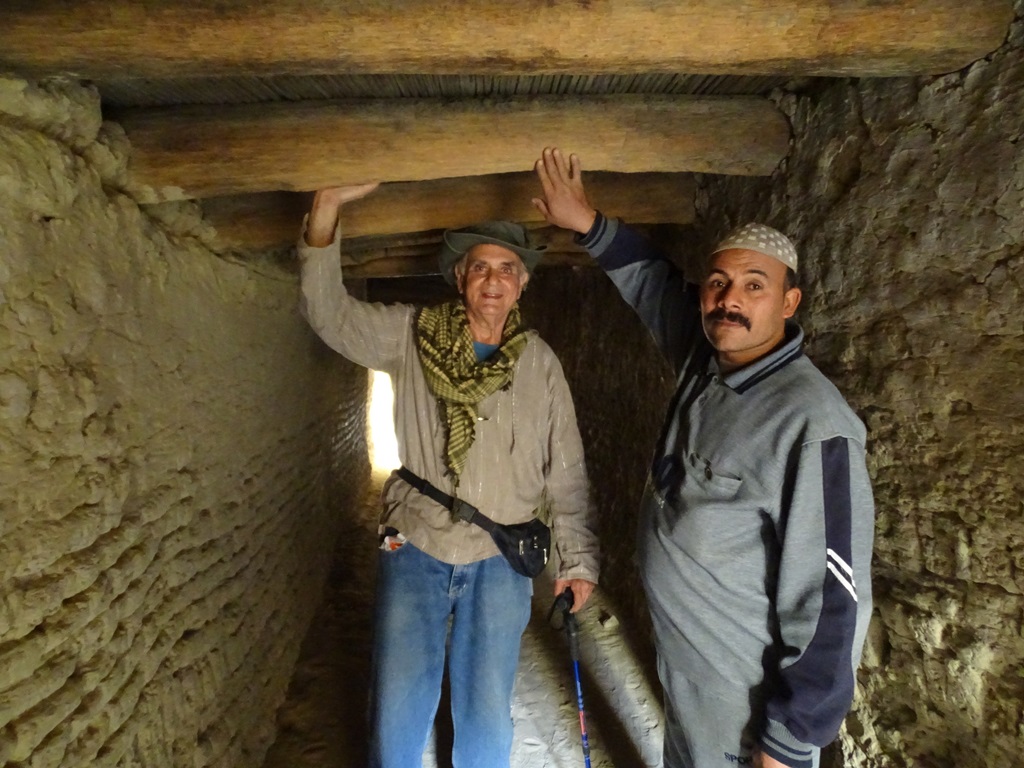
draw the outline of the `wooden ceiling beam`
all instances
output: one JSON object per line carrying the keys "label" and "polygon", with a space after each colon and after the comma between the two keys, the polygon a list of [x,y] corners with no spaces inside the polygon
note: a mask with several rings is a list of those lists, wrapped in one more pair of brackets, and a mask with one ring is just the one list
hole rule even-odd
{"label": "wooden ceiling beam", "polygon": [[[397,236],[374,238],[367,242],[343,241],[341,257],[345,278],[413,277],[439,274],[438,261],[442,233],[436,231],[408,236]],[[574,233],[554,227],[542,226],[531,227],[533,239],[547,247],[538,266],[541,269],[552,267],[596,267],[596,261],[575,241]],[[662,248],[664,254],[681,267],[694,255],[678,248],[681,226],[669,223],[668,231],[659,225],[654,226],[632,222],[635,230],[652,239]],[[667,234],[671,239],[671,245],[664,240]]]}
{"label": "wooden ceiling beam", "polygon": [[579,154],[586,169],[622,172],[701,172],[721,174],[769,175],[788,152],[790,134],[787,120],[769,100],[755,97],[581,96],[499,100],[390,100],[134,110],[115,115],[131,142],[130,175],[133,194],[143,202],[280,190],[307,191],[333,185],[374,181],[412,181],[526,171],[531,169],[544,146],[554,145]]}
{"label": "wooden ceiling beam", "polygon": [[[467,226],[485,220],[509,220],[531,225],[543,222],[530,200],[539,194],[539,184],[532,172],[385,184],[369,196],[344,206],[341,232],[347,240]],[[254,251],[285,246],[296,241],[304,213],[310,208],[311,194],[274,192],[258,194],[210,198],[201,201],[204,216],[215,228],[220,249]],[[584,177],[590,204],[635,224],[660,223],[693,223],[695,183],[689,174],[644,173],[630,174],[591,172]]]}
{"label": "wooden ceiling beam", "polygon": [[[345,278],[382,278],[439,275],[438,258],[441,242],[440,233],[436,232],[419,243],[407,245],[394,245],[385,237],[375,247],[371,244],[354,251],[345,249],[344,242],[341,257]],[[538,267],[543,268],[565,266],[594,267],[596,262],[573,240],[573,233],[555,228],[541,227],[534,234],[536,241],[545,245],[546,249]]]}
{"label": "wooden ceiling beam", "polygon": [[1012,0],[733,0],[594,0],[578,3],[478,1],[455,2],[368,0],[356,4],[321,0],[195,0],[186,4],[172,0],[6,0],[0,8],[0,68],[37,75],[67,72],[84,78],[326,74],[332,73],[521,74],[689,73],[747,75],[890,76],[954,71],[1000,46],[1013,16]]}

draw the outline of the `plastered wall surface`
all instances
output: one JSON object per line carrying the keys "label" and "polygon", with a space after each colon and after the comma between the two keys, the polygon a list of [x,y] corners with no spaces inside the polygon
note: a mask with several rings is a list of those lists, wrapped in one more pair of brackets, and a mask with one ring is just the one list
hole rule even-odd
{"label": "plastered wall surface", "polygon": [[0,79],[0,643],[0,765],[39,768],[58,766],[258,766],[274,735],[274,718],[327,572],[333,536],[350,499],[358,497],[368,473],[364,434],[365,372],[326,351],[298,317],[296,277],[221,260],[202,245],[208,234],[190,205],[143,209],[122,193],[127,149],[116,127],[102,124],[97,96],[80,86]]}
{"label": "plastered wall surface", "polygon": [[779,97],[793,124],[794,147],[784,167],[768,184],[704,179],[701,208],[710,231],[751,219],[763,219],[791,233],[801,252],[806,293],[800,316],[810,336],[808,351],[866,421],[878,512],[875,565],[876,611],[860,675],[860,695],[842,740],[845,766],[989,766],[1021,764],[1024,723],[1024,381],[1024,139],[1024,3],[1019,2],[1009,41],[996,53],[958,73],[933,78],[843,82],[814,93]]}

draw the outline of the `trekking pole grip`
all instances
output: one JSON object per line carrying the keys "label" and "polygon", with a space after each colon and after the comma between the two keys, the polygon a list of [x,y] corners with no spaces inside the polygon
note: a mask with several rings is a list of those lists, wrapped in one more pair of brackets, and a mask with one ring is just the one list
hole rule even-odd
{"label": "trekking pole grip", "polygon": [[579,625],[576,616],[567,612],[566,619],[566,627],[570,650],[570,655],[573,661],[579,661],[580,657],[579,632]]}

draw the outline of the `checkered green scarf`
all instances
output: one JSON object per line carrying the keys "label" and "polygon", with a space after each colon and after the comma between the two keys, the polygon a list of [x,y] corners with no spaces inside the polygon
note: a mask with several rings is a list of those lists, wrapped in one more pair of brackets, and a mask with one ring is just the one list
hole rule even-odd
{"label": "checkered green scarf", "polygon": [[416,320],[416,343],[422,368],[429,388],[438,400],[441,418],[446,428],[446,451],[445,462],[456,486],[473,440],[478,404],[491,394],[511,384],[513,369],[528,341],[527,331],[523,328],[518,305],[513,306],[504,326],[500,347],[486,361],[477,361],[464,305],[458,300],[435,307],[421,309]]}

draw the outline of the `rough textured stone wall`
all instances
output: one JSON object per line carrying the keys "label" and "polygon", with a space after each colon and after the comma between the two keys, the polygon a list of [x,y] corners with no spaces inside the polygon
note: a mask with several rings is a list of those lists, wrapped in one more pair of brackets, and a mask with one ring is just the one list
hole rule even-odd
{"label": "rough textured stone wall", "polygon": [[1024,258],[1024,6],[1020,1],[1009,41],[994,55],[955,74],[935,78],[835,83],[818,92],[783,95],[779,101],[792,120],[795,142],[787,164],[769,184],[705,179],[701,206],[710,234],[747,219],[765,219],[792,234],[802,254],[806,294],[800,317],[810,335],[809,354],[838,385],[868,425],[870,461],[878,509],[874,582],[877,608],[860,677],[860,696],[842,741],[846,766],[1017,766],[1024,737],[1024,417],[1024,320],[1021,277]]}
{"label": "rough textured stone wall", "polygon": [[333,534],[349,498],[358,498],[367,475],[364,432],[365,372],[326,352],[296,313],[296,277],[219,260],[203,246],[203,225],[189,205],[143,210],[120,191],[126,152],[116,127],[102,125],[96,94],[72,84],[36,85],[0,78],[0,635],[0,764],[11,766],[258,766],[274,735],[274,718],[328,569]]}

